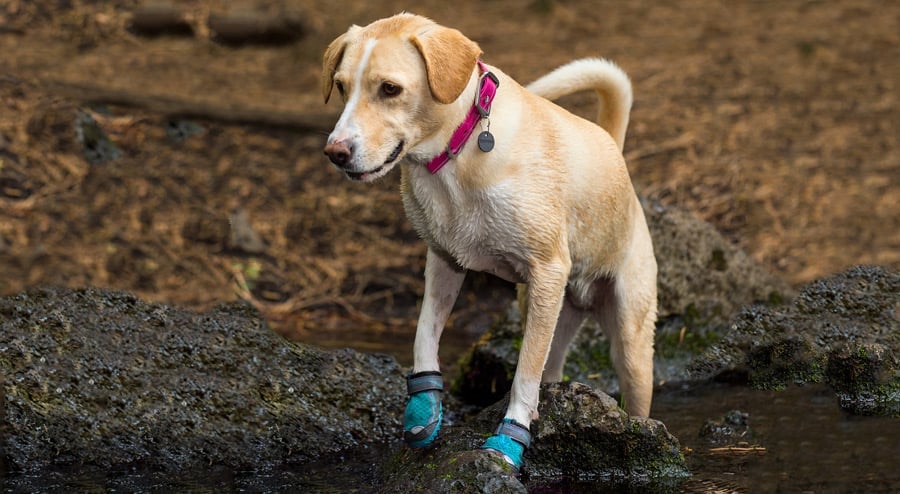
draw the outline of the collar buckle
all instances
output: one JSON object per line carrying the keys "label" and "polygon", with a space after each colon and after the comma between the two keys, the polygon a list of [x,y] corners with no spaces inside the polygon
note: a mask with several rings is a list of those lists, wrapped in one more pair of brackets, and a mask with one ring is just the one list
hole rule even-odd
{"label": "collar buckle", "polygon": [[482,118],[487,118],[490,114],[490,105],[493,94],[484,93],[485,82],[489,79],[494,85],[494,90],[499,87],[499,78],[491,72],[486,70],[479,78],[476,94],[476,100],[474,106]]}

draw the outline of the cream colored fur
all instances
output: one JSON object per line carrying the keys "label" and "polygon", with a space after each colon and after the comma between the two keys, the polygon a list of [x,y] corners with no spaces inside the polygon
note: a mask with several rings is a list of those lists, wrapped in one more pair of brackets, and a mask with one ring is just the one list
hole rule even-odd
{"label": "cream colored fur", "polygon": [[[573,61],[524,88],[498,68],[489,67],[501,81],[489,117],[497,147],[485,153],[470,141],[458,156],[433,176],[424,165],[442,151],[475,99],[479,46],[460,33],[418,16],[402,14],[362,27],[354,26],[330,45],[324,57],[322,89],[325,100],[339,86],[346,106],[327,143],[326,153],[351,180],[373,181],[400,164],[403,204],[409,219],[428,246],[425,293],[414,345],[414,372],[439,370],[437,352],[439,339],[467,270],[484,271],[524,286],[527,313],[521,350],[506,416],[528,426],[536,414],[540,382],[560,380],[568,344],[587,315],[597,318],[611,341],[612,354],[628,414],[649,415],[653,383],[653,336],[656,313],[656,264],[648,228],[625,165],[622,150],[631,104],[631,87],[626,74],[610,62],[597,59]],[[595,90],[600,98],[599,125],[580,118],[547,100],[581,90]]]}

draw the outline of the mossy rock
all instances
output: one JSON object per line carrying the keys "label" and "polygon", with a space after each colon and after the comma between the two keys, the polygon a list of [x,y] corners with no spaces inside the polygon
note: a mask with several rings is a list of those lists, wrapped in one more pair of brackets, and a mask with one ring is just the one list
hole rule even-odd
{"label": "mossy rock", "polygon": [[897,357],[900,352],[900,273],[880,266],[860,266],[811,283],[802,290],[793,303],[779,307],[750,306],[737,318],[729,334],[690,364],[690,371],[694,378],[744,381],[758,388],[779,389],[792,384],[827,382],[838,394],[842,408],[854,413],[897,416],[900,409],[900,374]]}
{"label": "mossy rock", "polygon": [[0,428],[0,454],[15,471],[88,464],[102,468],[133,464],[172,471],[214,465],[232,468],[259,468],[312,461],[325,455],[397,438],[404,403],[403,374],[394,358],[351,351],[326,352],[309,346],[289,343],[270,329],[256,311],[243,304],[231,304],[198,314],[163,305],[146,303],[129,294],[102,290],[37,290],[0,299]]}
{"label": "mossy rock", "polygon": [[592,489],[623,490],[630,492],[675,492],[682,481],[690,475],[678,442],[659,421],[628,416],[611,397],[580,383],[542,385],[538,419],[531,424],[532,446],[525,452],[523,465],[518,475],[496,455],[479,449],[486,438],[495,430],[508,404],[508,396],[484,410],[464,424],[444,428],[436,445],[423,450],[405,448],[394,455],[386,468],[387,480],[382,492],[524,492],[533,485],[550,490],[559,483],[589,481]]}

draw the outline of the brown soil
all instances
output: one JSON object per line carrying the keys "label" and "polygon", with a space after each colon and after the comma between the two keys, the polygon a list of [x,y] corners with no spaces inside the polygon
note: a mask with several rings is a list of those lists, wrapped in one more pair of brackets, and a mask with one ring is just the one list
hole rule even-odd
{"label": "brown soil", "polygon": [[[0,2],[0,274],[0,296],[38,285],[99,286],[131,290],[144,298],[200,308],[241,297],[256,303],[283,331],[308,337],[328,337],[311,331],[365,321],[370,327],[406,333],[414,325],[416,297],[421,293],[424,249],[403,217],[395,176],[374,185],[350,184],[331,168],[321,153],[324,137],[341,108],[322,104],[319,89],[321,54],[328,42],[353,23],[363,24],[409,7],[403,2],[330,2],[259,0],[241,3],[207,0],[178,2],[177,13],[190,27],[188,35],[138,36],[128,29],[138,1],[4,1]],[[575,57],[604,56],[615,60],[632,76],[636,98],[625,153],[640,193],[697,212],[771,269],[796,285],[856,263],[878,263],[900,268],[900,101],[900,3],[876,1],[782,2],[634,1],[630,2],[516,1],[450,2],[419,1],[415,11],[459,29],[482,45],[485,60],[526,82]],[[206,24],[209,15],[228,12],[301,19],[305,34],[300,40],[274,45],[229,45],[216,41]],[[95,164],[86,159],[73,128],[81,112],[93,116],[123,156]],[[464,317],[483,317],[483,292],[496,286],[478,277],[462,305]],[[568,97],[562,104],[590,118],[594,110],[590,95]]]}

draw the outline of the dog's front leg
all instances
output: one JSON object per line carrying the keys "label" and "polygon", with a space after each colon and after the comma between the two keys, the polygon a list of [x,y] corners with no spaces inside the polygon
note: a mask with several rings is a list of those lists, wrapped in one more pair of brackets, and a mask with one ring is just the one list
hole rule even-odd
{"label": "dog's front leg", "polygon": [[440,337],[453,306],[456,300],[466,273],[458,267],[450,264],[442,257],[429,248],[426,255],[425,282],[425,292],[416,332],[414,347],[414,361],[413,372],[439,371],[438,350]]}
{"label": "dog's front leg", "polygon": [[459,292],[466,272],[451,264],[429,248],[426,257],[425,282],[425,293],[418,322],[414,346],[414,360],[413,371],[407,378],[409,399],[404,416],[404,438],[409,445],[415,447],[423,447],[432,443],[437,436],[442,418],[442,399],[443,382],[438,359],[439,339]]}
{"label": "dog's front leg", "polygon": [[537,412],[541,379],[553,337],[554,329],[561,310],[571,263],[566,259],[548,263],[532,270],[527,293],[527,313],[524,334],[516,371],[510,395],[510,403],[505,416],[495,433],[484,443],[483,448],[496,451],[502,454],[506,460],[517,468],[521,466],[523,453],[530,443],[529,425]]}

